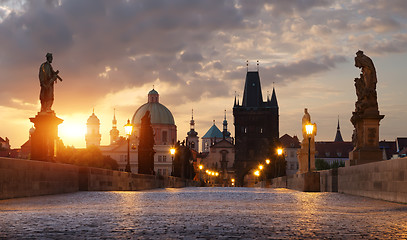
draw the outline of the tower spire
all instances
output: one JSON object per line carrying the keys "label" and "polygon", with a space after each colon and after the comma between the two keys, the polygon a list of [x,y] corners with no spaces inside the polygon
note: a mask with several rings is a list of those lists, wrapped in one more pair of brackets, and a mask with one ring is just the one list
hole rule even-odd
{"label": "tower spire", "polygon": [[246,62],[247,71],[248,73],[248,59]]}
{"label": "tower spire", "polygon": [[259,73],[259,60],[257,60],[257,70]]}
{"label": "tower spire", "polygon": [[339,120],[339,116],[338,114],[338,119],[337,130],[334,142],[343,142],[343,139],[341,135]]}
{"label": "tower spire", "polygon": [[226,109],[224,110],[224,114],[223,129],[223,133],[222,131],[223,135],[223,139],[226,139],[228,131],[227,130],[227,126],[228,124],[226,118]]}

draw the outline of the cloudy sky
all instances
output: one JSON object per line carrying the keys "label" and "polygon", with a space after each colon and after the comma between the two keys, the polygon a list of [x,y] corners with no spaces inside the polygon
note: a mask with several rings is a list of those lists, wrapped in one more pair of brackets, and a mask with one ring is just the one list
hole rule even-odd
{"label": "cloudy sky", "polygon": [[380,139],[392,140],[398,136],[407,136],[406,85],[407,67],[407,1],[401,0],[344,1],[318,0],[288,0],[284,1],[262,0],[139,0],[135,1],[89,0],[62,0],[14,1],[0,0],[0,137],[8,137],[16,149],[28,139],[29,117],[34,117],[39,110],[39,92],[38,69],[48,51],[54,54],[53,69],[58,69],[64,81],[55,86],[55,100],[53,108],[64,122],[60,127],[60,136],[67,145],[85,146],[86,121],[94,109],[101,122],[102,144],[108,144],[114,107],[120,132],[124,132],[123,125],[147,99],[147,93],[154,87],[160,94],[160,102],[172,110],[178,129],[178,139],[183,139],[188,131],[192,107],[197,130],[202,137],[215,119],[220,127],[225,108],[233,136],[234,132],[232,110],[235,91],[241,99],[246,71],[246,60],[249,60],[249,70],[256,70],[256,60],[260,62],[259,70],[264,98],[275,86],[280,110],[280,134],[301,135],[301,120],[304,108],[308,108],[313,121],[318,125],[317,141],[334,140],[338,116],[341,123],[342,135],[345,140],[350,140],[353,127],[349,121],[356,98],[353,79],[359,76],[359,69],[355,68],[353,59],[357,50],[361,49],[374,61],[378,76],[378,97],[380,113],[386,115],[381,122]]}

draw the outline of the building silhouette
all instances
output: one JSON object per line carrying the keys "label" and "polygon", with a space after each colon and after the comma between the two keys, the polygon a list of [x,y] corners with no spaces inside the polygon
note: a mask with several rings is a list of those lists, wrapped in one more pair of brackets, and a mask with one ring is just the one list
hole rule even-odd
{"label": "building silhouette", "polygon": [[260,79],[258,71],[247,71],[244,89],[243,101],[241,105],[235,100],[233,110],[235,130],[235,147],[236,151],[235,164],[236,172],[238,180],[242,182],[245,175],[260,162],[263,162],[274,150],[279,138],[279,109],[275,89],[273,88],[271,99],[267,95],[267,101],[263,101]]}
{"label": "building silhouette", "polygon": [[88,118],[87,123],[87,134],[85,135],[86,147],[93,146],[91,145],[99,147],[100,145],[101,138],[100,129],[100,121],[95,114],[94,111],[93,111],[92,115]]}

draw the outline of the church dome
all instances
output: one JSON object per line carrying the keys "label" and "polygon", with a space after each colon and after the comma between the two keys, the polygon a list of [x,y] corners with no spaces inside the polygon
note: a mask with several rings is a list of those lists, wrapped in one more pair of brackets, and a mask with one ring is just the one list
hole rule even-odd
{"label": "church dome", "polygon": [[167,107],[166,107],[160,103],[159,102],[159,95],[157,91],[153,89],[149,92],[148,97],[148,102],[137,109],[137,110],[133,116],[132,120],[132,124],[140,124],[141,122],[141,118],[145,115],[146,111],[150,111],[151,120],[151,124],[164,124],[175,125],[174,117]]}
{"label": "church dome", "polygon": [[92,115],[88,118],[87,123],[90,124],[99,124],[100,122],[100,121],[94,113],[92,113]]}

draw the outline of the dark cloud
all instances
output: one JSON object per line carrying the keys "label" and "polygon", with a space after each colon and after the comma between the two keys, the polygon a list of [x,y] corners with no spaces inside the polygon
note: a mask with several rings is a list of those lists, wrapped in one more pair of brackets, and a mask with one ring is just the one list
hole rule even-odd
{"label": "dark cloud", "polygon": [[[293,54],[303,49],[302,41],[309,41],[317,34],[326,36],[334,34],[337,29],[344,31],[349,28],[349,21],[354,19],[356,10],[331,10],[335,2],[324,0],[302,0],[280,1],[259,0],[249,1],[209,0],[205,1],[191,0],[157,0],[119,1],[101,0],[23,1],[15,2],[2,0],[0,3],[14,4],[18,9],[6,16],[0,24],[0,70],[2,74],[1,80],[0,97],[10,97],[10,91],[17,98],[32,103],[38,102],[38,67],[44,61],[46,52],[54,53],[54,67],[60,70],[64,81],[57,87],[59,103],[80,105],[84,95],[88,102],[95,102],[108,93],[118,91],[126,87],[136,87],[158,80],[180,87],[180,91],[185,90],[185,100],[197,101],[203,96],[220,97],[243,81],[244,75],[242,68],[246,59],[273,59],[273,65],[267,66],[262,71],[262,76],[271,81],[292,81],[335,68],[335,64],[344,60],[339,53],[324,51],[316,52],[306,58],[287,63],[286,53]],[[406,51],[404,38],[394,36],[385,41],[377,42],[367,46],[381,52]],[[395,31],[399,20],[389,14],[387,18],[378,13],[375,17],[391,31]],[[308,29],[288,30],[295,36],[285,35],[285,24],[293,23],[297,18],[308,24]],[[399,0],[388,4],[393,6],[404,5]],[[365,11],[376,12],[378,8],[366,7]],[[382,1],[377,2],[389,10],[391,6],[384,6]],[[367,17],[360,18],[358,23],[362,23]],[[3,17],[8,13],[1,12]],[[338,57],[323,57],[331,55]]]}
{"label": "dark cloud", "polygon": [[[277,63],[270,67],[262,67],[260,70],[262,81],[263,83],[268,85],[273,82],[287,83],[293,81],[298,81],[306,78],[312,75],[327,71],[336,67],[336,64],[341,63],[346,61],[346,58],[342,56],[323,56],[319,58],[305,59],[296,62],[286,63]],[[229,73],[227,75],[229,79],[242,78],[241,70],[237,70]]]}

